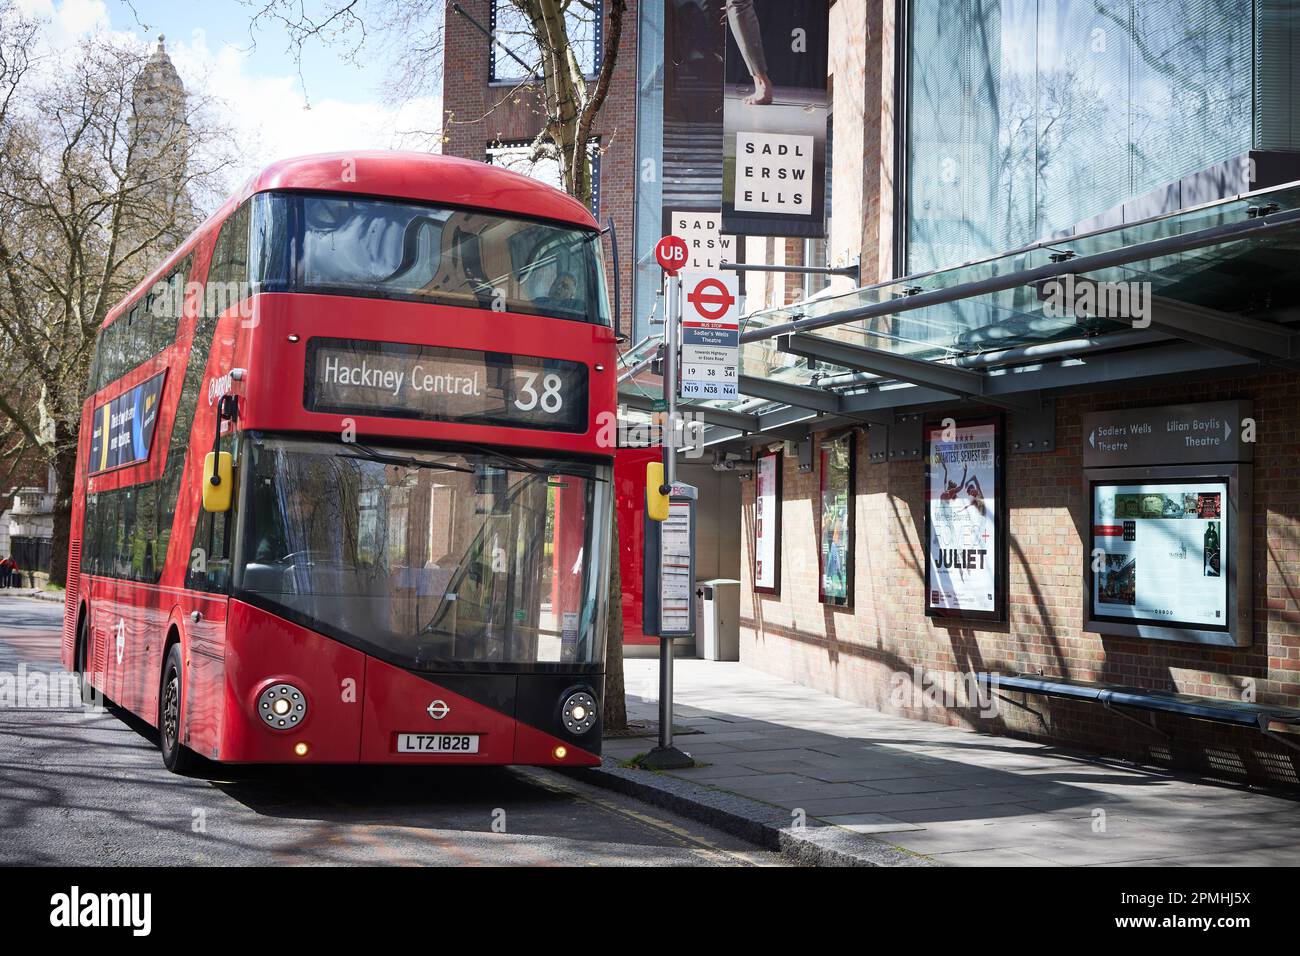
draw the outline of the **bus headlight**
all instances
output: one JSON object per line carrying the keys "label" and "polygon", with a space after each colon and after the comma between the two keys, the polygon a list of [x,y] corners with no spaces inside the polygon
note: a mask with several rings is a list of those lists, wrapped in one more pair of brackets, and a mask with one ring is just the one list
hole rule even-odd
{"label": "bus headlight", "polygon": [[581,735],[590,731],[596,724],[598,717],[596,701],[590,693],[579,690],[568,695],[561,706],[561,717],[566,730],[575,735]]}
{"label": "bus headlight", "polygon": [[305,696],[301,690],[291,684],[277,683],[266,688],[259,696],[257,702],[257,712],[267,726],[276,730],[288,730],[300,724],[306,714],[307,706]]}

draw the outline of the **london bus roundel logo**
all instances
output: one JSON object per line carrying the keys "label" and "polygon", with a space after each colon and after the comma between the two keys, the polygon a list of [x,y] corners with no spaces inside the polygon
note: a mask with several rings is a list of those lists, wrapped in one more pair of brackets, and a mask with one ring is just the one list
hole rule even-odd
{"label": "london bus roundel logo", "polygon": [[436,720],[441,720],[449,713],[450,709],[449,705],[444,701],[440,699],[435,699],[428,705],[427,712],[430,717]]}
{"label": "london bus roundel logo", "polygon": [[722,320],[736,300],[729,292],[721,280],[713,277],[708,277],[699,282],[695,289],[687,294],[686,298],[694,306],[696,311],[704,320],[711,321]]}

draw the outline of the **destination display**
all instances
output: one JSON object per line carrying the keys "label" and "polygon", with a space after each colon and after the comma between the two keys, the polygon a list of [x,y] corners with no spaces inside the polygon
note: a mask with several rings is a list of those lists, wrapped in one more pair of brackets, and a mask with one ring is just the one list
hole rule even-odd
{"label": "destination display", "polygon": [[588,428],[588,374],[585,364],[559,359],[421,345],[318,338],[309,341],[304,402],[308,411],[361,414],[463,423],[582,432]]}
{"label": "destination display", "polygon": [[926,615],[1001,618],[1004,600],[1000,515],[1001,489],[1000,421],[993,419],[928,425],[925,434],[927,473],[927,544]]}
{"label": "destination display", "polygon": [[1225,480],[1181,480],[1165,482],[1126,483],[1095,482],[1092,487],[1092,532],[1094,563],[1092,608],[1094,618],[1228,630],[1229,575],[1228,518],[1229,487]]}
{"label": "destination display", "polygon": [[149,458],[165,374],[164,371],[95,409],[93,421],[88,473],[92,474],[144,461]]}

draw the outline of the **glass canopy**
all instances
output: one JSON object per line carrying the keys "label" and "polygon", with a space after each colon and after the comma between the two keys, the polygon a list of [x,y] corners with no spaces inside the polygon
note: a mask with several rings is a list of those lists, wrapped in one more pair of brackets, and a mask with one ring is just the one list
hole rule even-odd
{"label": "glass canopy", "polygon": [[[752,339],[741,345],[740,374],[761,381],[820,387],[852,388],[843,375],[854,370],[780,351],[776,339],[753,334],[804,319],[817,324],[809,335],[932,363],[970,365],[977,355],[983,365],[997,365],[1004,350],[1062,340],[1104,336],[1136,327],[1132,321],[1077,316],[1052,307],[1031,270],[1054,266],[1069,272],[1069,262],[1107,253],[1131,261],[1078,273],[1100,283],[1138,282],[1157,301],[1180,303],[1277,322],[1290,307],[1300,305],[1300,182],[1120,226],[1046,241],[989,259],[864,287],[842,295],[826,295],[744,317],[741,334]],[[637,406],[662,396],[662,381],[647,368],[621,381],[619,398]],[[785,404],[745,394],[742,380],[740,401],[681,400],[680,404],[760,415]],[[649,339],[623,355],[625,371],[656,353],[660,342]],[[912,309],[907,301],[917,294],[947,290],[956,300]],[[1143,248],[1146,243],[1184,237],[1190,248],[1164,253]],[[999,280],[1009,287],[998,290],[980,289]],[[869,318],[854,315],[865,307],[873,309]]]}

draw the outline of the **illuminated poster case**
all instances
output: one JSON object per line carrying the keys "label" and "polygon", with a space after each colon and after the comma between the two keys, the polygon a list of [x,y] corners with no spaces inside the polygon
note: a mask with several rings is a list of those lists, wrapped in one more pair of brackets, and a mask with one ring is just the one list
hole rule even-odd
{"label": "illuminated poster case", "polygon": [[995,621],[1006,620],[1007,586],[1006,506],[1003,485],[1003,417],[993,417],[926,424],[924,435],[924,457],[926,464],[926,579],[925,614],[930,617],[945,617]]}
{"label": "illuminated poster case", "polygon": [[820,500],[819,596],[820,603],[851,608],[853,601],[854,577],[855,508],[854,503],[856,434],[851,431],[833,439],[820,442],[819,482]]}
{"label": "illuminated poster case", "polygon": [[755,473],[756,496],[753,529],[753,555],[754,591],[761,593],[778,594],[780,590],[781,485],[782,469],[781,453],[777,451],[760,455],[756,460]]}
{"label": "illuminated poster case", "polygon": [[[1101,421],[1085,416],[1085,494],[1089,515],[1085,568],[1085,630],[1124,637],[1242,647],[1251,644],[1251,444],[1239,440],[1242,420],[1249,418],[1249,403],[1229,402],[1197,406],[1173,406],[1107,414]],[[1179,464],[1112,464],[1116,459],[1137,462],[1154,459],[1175,462]]]}

